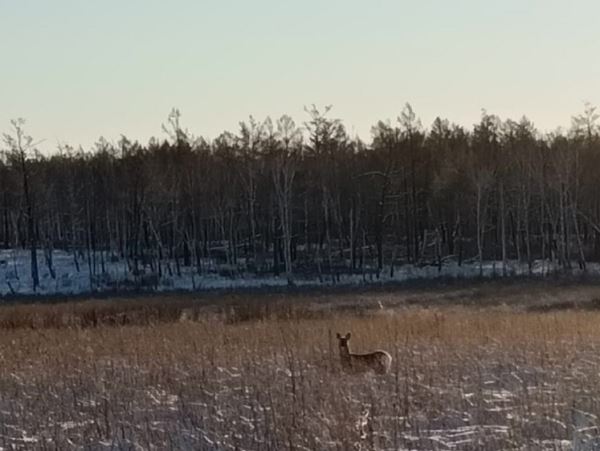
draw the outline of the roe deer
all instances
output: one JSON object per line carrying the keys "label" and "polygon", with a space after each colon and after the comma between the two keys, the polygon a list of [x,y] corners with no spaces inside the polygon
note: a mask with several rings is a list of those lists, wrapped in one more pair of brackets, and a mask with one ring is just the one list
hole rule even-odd
{"label": "roe deer", "polygon": [[371,370],[379,374],[384,374],[390,371],[392,356],[387,352],[380,349],[370,353],[360,354],[354,354],[350,352],[348,343],[351,337],[350,331],[343,337],[337,332],[337,338],[339,342],[340,355],[342,367],[346,370],[352,372],[366,372]]}

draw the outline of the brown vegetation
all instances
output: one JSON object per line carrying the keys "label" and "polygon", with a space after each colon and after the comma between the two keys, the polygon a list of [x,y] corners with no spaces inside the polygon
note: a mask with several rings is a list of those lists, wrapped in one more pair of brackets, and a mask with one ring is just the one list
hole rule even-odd
{"label": "brown vegetation", "polygon": [[[0,367],[0,448],[67,449],[87,446],[91,449],[244,449],[248,450],[323,449],[569,449],[586,435],[577,431],[597,424],[594,415],[600,414],[597,383],[600,345],[600,313],[589,311],[527,312],[517,307],[491,307],[484,310],[458,306],[413,307],[399,301],[397,309],[387,309],[393,298],[406,299],[409,293],[354,294],[354,301],[385,307],[357,311],[329,308],[337,302],[347,305],[353,296],[328,297],[312,304],[301,298],[290,299],[299,307],[285,310],[283,301],[274,299],[242,314],[235,311],[235,299],[223,300],[230,307],[198,306],[197,314],[175,316],[160,309],[158,300],[148,301],[145,324],[114,327],[102,322],[87,328],[74,324],[44,328],[44,318],[110,308],[128,314],[125,305],[141,307],[141,300],[46,306],[15,306],[0,310]],[[390,374],[349,375],[341,371],[335,331],[350,330],[358,338],[354,349],[359,352],[385,347],[394,358]],[[6,318],[21,308],[42,319],[32,328],[12,328]],[[494,291],[502,293],[498,287],[481,296],[489,306]],[[190,301],[171,299],[173,305]],[[426,296],[414,291],[411,296]]]}

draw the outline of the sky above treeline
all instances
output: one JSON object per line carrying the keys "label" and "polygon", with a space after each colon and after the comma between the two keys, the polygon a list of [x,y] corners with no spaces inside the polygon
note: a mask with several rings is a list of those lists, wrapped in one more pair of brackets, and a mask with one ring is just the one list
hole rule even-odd
{"label": "sky above treeline", "polygon": [[114,0],[92,1],[70,0],[0,0],[0,132],[8,132],[11,118],[24,117],[28,128],[44,152],[53,151],[60,142],[88,148],[101,136],[114,141],[122,134],[145,143],[151,136],[164,137],[161,127],[173,106],[181,110],[182,124],[194,134],[212,138],[225,130],[238,131],[238,123],[252,115],[258,119],[289,114],[300,124],[307,118],[304,105],[334,105],[330,116],[341,118],[350,133],[369,141],[371,128],[378,120],[395,119],[408,101],[427,127],[437,115],[468,127],[479,121],[482,108],[503,118],[529,117],[542,132],[569,126],[571,117],[583,110],[585,101],[600,105],[600,33],[597,28],[600,6],[598,0],[514,0],[492,1],[470,0],[301,0],[210,1],[198,0]]}

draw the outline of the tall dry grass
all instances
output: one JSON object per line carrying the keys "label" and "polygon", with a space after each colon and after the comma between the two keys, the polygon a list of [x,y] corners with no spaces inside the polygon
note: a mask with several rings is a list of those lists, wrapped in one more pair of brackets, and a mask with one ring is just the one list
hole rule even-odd
{"label": "tall dry grass", "polygon": [[[395,311],[331,312],[322,316],[268,312],[213,311],[187,320],[115,327],[99,324],[94,327],[6,328],[0,335],[0,448],[32,449],[323,450],[474,449],[483,450],[528,449],[583,449],[595,433],[596,415],[600,415],[599,355],[600,339],[600,313],[589,312],[528,313],[505,309],[476,310],[457,307],[424,309],[413,307]],[[354,352],[383,348],[393,354],[392,372],[386,376],[349,375],[340,371],[335,332],[352,331]]]}

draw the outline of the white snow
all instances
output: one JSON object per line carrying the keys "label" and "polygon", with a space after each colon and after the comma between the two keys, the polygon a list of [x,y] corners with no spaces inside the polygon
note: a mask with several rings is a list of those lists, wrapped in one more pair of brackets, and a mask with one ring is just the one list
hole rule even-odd
{"label": "white snow", "polygon": [[[95,268],[84,259],[79,259],[77,267],[73,254],[62,251],[53,251],[52,255],[54,275],[49,269],[43,251],[38,251],[39,282],[35,295],[72,295],[98,291],[121,291],[134,290],[142,283],[145,289],[161,291],[187,291],[273,287],[283,287],[289,284],[285,276],[259,276],[234,270],[227,265],[219,265],[212,261],[203,261],[204,272],[200,275],[194,267],[181,267],[181,275],[177,275],[174,264],[170,263],[170,271],[164,266],[160,279],[148,266],[141,266],[137,278],[124,260],[105,259],[102,266],[100,256],[96,256]],[[446,261],[440,270],[435,266],[406,265],[395,267],[392,276],[389,266],[376,277],[373,270],[359,274],[323,274],[321,280],[316,275],[312,278],[296,277],[293,282],[298,286],[382,284],[422,279],[449,278],[466,278],[502,276],[502,261],[486,261],[480,269],[478,262],[468,261],[459,266],[455,261]],[[0,250],[0,296],[34,294],[31,274],[30,251],[22,249]],[[535,261],[531,270],[531,275],[541,275],[557,270],[550,262]],[[526,275],[530,273],[526,264],[510,261],[506,269],[506,275]],[[587,273],[600,275],[600,264],[587,264]],[[580,269],[574,269],[573,273],[580,273]]]}

